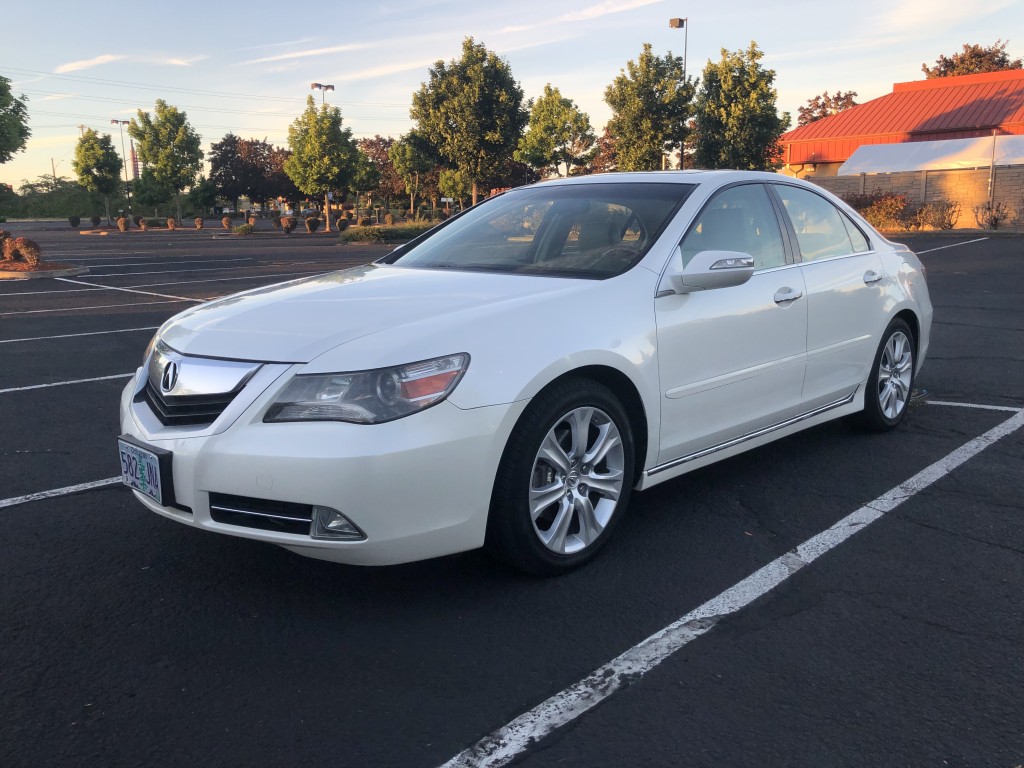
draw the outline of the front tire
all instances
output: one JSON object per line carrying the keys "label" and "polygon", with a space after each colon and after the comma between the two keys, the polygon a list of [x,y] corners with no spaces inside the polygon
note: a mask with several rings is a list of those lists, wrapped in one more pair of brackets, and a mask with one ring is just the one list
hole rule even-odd
{"label": "front tire", "polygon": [[893,429],[904,419],[909,406],[914,378],[916,351],[913,333],[907,323],[896,317],[887,327],[875,356],[865,390],[865,402],[861,420],[865,427],[872,431],[881,432]]}
{"label": "front tire", "polygon": [[534,398],[512,432],[497,473],[489,517],[486,546],[491,553],[519,569],[537,575],[555,575],[577,568],[592,559],[607,541],[628,503],[633,482],[634,446],[631,427],[624,408],[611,391],[590,379],[568,378],[555,383]]}

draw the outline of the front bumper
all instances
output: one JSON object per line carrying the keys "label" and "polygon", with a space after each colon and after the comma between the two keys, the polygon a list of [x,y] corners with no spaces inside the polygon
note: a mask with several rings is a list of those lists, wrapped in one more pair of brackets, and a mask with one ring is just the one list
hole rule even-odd
{"label": "front bumper", "polygon": [[[261,415],[280,387],[272,386],[257,398],[231,423],[194,434],[180,428],[154,428],[146,404],[132,402],[144,371],[140,370],[121,395],[121,431],[145,443],[172,451],[172,476],[177,507],[164,507],[137,493],[137,498],[151,510],[176,521],[202,529],[277,544],[304,556],[359,565],[386,565],[425,559],[477,548],[483,544],[493,482],[505,443],[526,402],[463,410],[446,401],[413,416],[382,424],[364,425],[333,422],[264,424]],[[367,535],[362,541],[332,541],[217,522],[210,516],[210,493],[331,507],[340,511]]]}

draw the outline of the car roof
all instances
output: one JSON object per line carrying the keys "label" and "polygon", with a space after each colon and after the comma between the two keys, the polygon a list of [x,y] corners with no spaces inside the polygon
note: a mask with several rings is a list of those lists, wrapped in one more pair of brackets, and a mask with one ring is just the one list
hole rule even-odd
{"label": "car roof", "polygon": [[756,180],[793,181],[793,178],[771,172],[736,170],[688,170],[629,172],[614,172],[545,180],[531,186],[555,184],[560,185],[594,184],[632,182],[653,183],[672,183],[695,184],[709,183],[720,184],[746,180]]}

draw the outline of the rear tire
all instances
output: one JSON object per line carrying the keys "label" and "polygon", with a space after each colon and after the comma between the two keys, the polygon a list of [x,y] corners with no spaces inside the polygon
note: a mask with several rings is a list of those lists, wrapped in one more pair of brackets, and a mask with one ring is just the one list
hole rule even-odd
{"label": "rear tire", "polygon": [[604,386],[589,379],[569,378],[557,382],[537,395],[524,412],[509,438],[496,478],[488,521],[486,548],[491,554],[525,572],[543,576],[565,573],[591,560],[604,545],[627,507],[633,483],[635,453],[631,427],[626,412],[614,394]]}
{"label": "rear tire", "polygon": [[899,318],[894,318],[886,329],[873,361],[871,371],[865,389],[865,402],[861,417],[862,424],[871,431],[882,432],[893,429],[906,417],[913,385],[916,360],[916,347],[913,334],[907,323]]}

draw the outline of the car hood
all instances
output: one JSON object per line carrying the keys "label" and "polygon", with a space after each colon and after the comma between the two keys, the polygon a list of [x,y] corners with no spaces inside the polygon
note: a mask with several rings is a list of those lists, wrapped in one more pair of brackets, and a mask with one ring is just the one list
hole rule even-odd
{"label": "car hood", "polygon": [[161,330],[161,339],[178,352],[189,355],[269,362],[305,363],[338,346],[373,333],[479,307],[534,301],[542,294],[563,292],[582,281],[543,277],[445,270],[434,270],[369,265],[290,282],[233,295],[192,308],[171,319]]}

